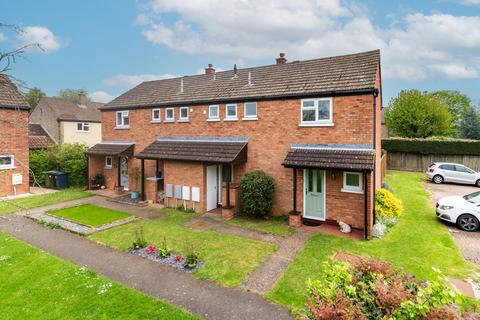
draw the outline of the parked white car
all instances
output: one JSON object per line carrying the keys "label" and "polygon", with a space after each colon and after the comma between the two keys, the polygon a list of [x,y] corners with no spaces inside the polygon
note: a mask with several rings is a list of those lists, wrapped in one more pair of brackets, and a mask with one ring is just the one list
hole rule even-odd
{"label": "parked white car", "polygon": [[463,165],[455,163],[435,162],[429,166],[426,172],[427,177],[437,184],[440,184],[444,182],[451,182],[465,184],[473,184],[480,188],[480,172],[477,172]]}
{"label": "parked white car", "polygon": [[479,230],[480,226],[480,191],[463,196],[452,196],[441,198],[436,205],[436,214],[439,219],[454,223],[462,230],[470,232]]}

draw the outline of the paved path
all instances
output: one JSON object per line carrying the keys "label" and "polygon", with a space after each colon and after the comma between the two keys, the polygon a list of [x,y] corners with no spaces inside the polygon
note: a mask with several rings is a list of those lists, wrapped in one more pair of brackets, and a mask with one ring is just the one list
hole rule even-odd
{"label": "paved path", "polygon": [[[0,218],[0,230],[64,259],[92,269],[109,278],[188,310],[207,319],[238,319],[275,320],[291,319],[287,309],[277,305],[271,304],[258,295],[239,290],[222,287],[211,282],[197,280],[190,275],[133,255],[115,250],[95,243],[84,238],[62,230],[53,230],[45,228],[37,223],[19,215],[7,215]],[[69,206],[66,202],[61,206]]]}

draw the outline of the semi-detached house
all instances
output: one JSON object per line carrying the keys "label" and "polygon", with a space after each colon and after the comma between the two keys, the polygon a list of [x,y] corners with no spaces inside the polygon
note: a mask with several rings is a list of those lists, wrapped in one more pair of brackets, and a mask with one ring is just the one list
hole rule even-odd
{"label": "semi-detached house", "polygon": [[89,175],[104,174],[107,188],[123,187],[128,190],[137,189],[143,198],[154,202],[161,201],[170,206],[183,204],[200,212],[238,208],[238,186],[243,174],[256,169],[263,170],[274,178],[276,187],[273,211],[276,215],[299,212],[304,220],[335,222],[342,221],[369,234],[372,226],[375,188],[380,187],[381,88],[380,51],[372,51],[355,54],[302,61],[287,62],[282,53],[273,65],[216,72],[210,64],[204,74],[163,80],[144,82],[102,107],[102,142],[89,149]]}

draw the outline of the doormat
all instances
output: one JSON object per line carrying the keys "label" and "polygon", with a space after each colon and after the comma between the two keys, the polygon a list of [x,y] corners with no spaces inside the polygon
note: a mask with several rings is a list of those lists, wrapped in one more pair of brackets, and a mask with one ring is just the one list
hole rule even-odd
{"label": "doormat", "polygon": [[321,225],[321,223],[319,222],[317,222],[305,220],[303,221],[303,225],[312,227],[316,227]]}

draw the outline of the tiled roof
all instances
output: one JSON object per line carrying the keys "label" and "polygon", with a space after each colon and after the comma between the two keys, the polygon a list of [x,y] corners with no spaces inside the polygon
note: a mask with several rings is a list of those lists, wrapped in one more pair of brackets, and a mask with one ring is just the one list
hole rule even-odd
{"label": "tiled roof", "polygon": [[[375,89],[376,72],[380,62],[380,51],[373,51],[341,56],[325,58],[243,69],[238,69],[236,78],[233,70],[218,72],[214,74],[189,76],[178,78],[144,82],[113,100],[100,109],[106,109],[133,108],[138,107],[189,104],[222,101],[231,101],[237,99],[258,99],[300,96],[319,94],[332,94],[350,93],[371,91]],[[248,78],[250,72],[252,85],[248,85]],[[181,91],[183,81],[183,93]]]}
{"label": "tiled roof", "polygon": [[45,130],[40,124],[34,124],[30,123],[29,126],[29,149],[44,149],[55,143]]}
{"label": "tiled roof", "polygon": [[132,143],[99,143],[87,149],[86,154],[93,155],[106,155],[115,156],[119,155],[126,156],[132,156],[133,152],[134,144]]}
{"label": "tiled roof", "polygon": [[171,160],[196,161],[201,162],[224,163],[241,163],[247,160],[247,140],[240,140],[224,138],[212,139],[189,139],[168,137],[164,139],[160,138],[135,156],[138,158],[148,159]]}
{"label": "tiled roof", "polygon": [[374,170],[375,155],[375,151],[371,149],[337,148],[292,148],[288,153],[283,163],[285,167],[309,168],[328,169],[359,170]]}
{"label": "tiled roof", "polygon": [[104,104],[95,102],[88,102],[87,105],[81,105],[62,99],[54,97],[42,97],[39,102],[36,108],[40,106],[40,104],[44,104],[48,105],[53,112],[52,116],[59,120],[66,121],[77,121],[100,122],[101,120],[101,114],[99,108]]}
{"label": "tiled roof", "polygon": [[18,90],[16,86],[12,83],[8,76],[4,74],[0,74],[0,108],[13,108],[26,109],[30,109],[29,105],[23,96]]}

